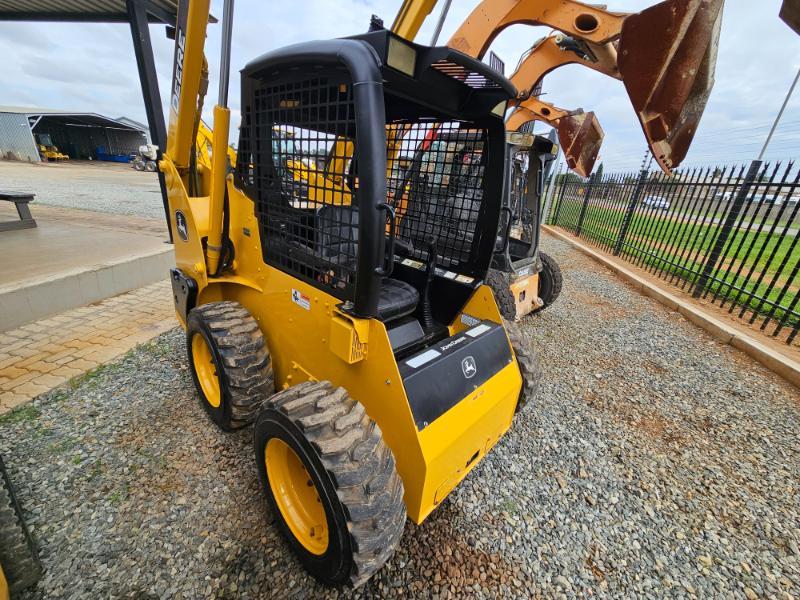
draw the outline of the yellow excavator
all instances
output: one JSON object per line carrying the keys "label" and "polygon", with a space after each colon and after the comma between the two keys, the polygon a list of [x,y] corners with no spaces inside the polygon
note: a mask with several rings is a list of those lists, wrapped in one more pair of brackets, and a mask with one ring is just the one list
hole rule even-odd
{"label": "yellow excavator", "polygon": [[69,156],[60,152],[58,148],[53,144],[49,134],[36,134],[37,149],[43,161],[54,162],[64,162],[69,160]]}

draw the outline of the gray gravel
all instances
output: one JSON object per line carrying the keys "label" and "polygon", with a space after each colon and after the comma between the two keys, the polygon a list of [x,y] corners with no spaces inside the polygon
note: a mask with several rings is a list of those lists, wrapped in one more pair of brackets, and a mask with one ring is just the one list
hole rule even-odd
{"label": "gray gravel", "polygon": [[72,161],[68,163],[47,163],[35,164],[0,160],[0,179],[4,190],[32,192],[36,194],[34,203],[117,214],[163,218],[163,209],[157,175],[153,173],[136,171],[126,164],[91,161]]}
{"label": "gray gravel", "polygon": [[399,552],[379,574],[356,592],[322,589],[305,575],[265,515],[252,457],[249,431],[228,435],[217,432],[203,415],[191,389],[180,332],[173,331],[74,387],[45,395],[0,424],[0,445],[41,549],[46,576],[29,598],[368,597],[541,597],[800,598],[800,399],[797,391],[731,348],[718,344],[673,313],[628,289],[606,271],[561,243],[546,238],[545,245],[566,271],[564,291],[559,303],[525,324],[527,338],[546,360],[540,398],[519,415],[510,433],[422,527],[408,523]]}

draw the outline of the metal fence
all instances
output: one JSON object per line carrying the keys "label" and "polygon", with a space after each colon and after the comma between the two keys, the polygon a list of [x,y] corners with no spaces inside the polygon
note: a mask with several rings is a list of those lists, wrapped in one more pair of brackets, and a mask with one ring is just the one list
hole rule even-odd
{"label": "metal fence", "polygon": [[679,170],[671,176],[653,172],[619,174],[583,179],[571,173],[560,173],[553,178],[545,211],[545,222],[565,229],[610,253],[621,257],[700,298],[707,299],[772,336],[793,344],[800,328],[799,300],[800,240],[800,169],[793,163],[772,165],[756,161],[748,165]]}

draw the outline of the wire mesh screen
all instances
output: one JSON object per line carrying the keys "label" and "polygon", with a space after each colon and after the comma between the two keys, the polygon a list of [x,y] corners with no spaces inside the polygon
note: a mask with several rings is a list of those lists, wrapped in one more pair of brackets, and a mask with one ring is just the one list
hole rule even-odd
{"label": "wire mesh screen", "polygon": [[486,163],[486,131],[464,122],[420,122],[394,121],[390,126],[406,130],[400,154],[389,174],[386,188],[390,190],[399,223],[399,236],[412,244],[415,257],[424,260],[430,244],[434,244],[440,265],[458,270],[470,262],[475,245],[484,190],[484,174]]}
{"label": "wire mesh screen", "polygon": [[510,205],[514,218],[520,218],[522,211],[526,206],[527,178],[527,170],[529,165],[527,163],[527,150],[512,151],[510,165]]}
{"label": "wire mesh screen", "polygon": [[355,146],[355,122],[352,88],[343,72],[324,77],[299,77],[278,83],[257,84],[252,94],[250,113],[245,119],[240,147],[247,161],[239,159],[239,175],[244,184],[253,186],[265,262],[330,290],[333,295],[343,299],[352,299],[355,283],[358,252],[358,217],[356,196],[358,188],[357,153]]}

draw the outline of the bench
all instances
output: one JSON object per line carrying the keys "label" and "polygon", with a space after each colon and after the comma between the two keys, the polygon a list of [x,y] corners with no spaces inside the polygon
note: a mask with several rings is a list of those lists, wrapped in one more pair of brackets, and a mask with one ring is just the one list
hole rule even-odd
{"label": "bench", "polygon": [[0,191],[0,201],[14,202],[19,217],[19,221],[12,221],[0,222],[0,232],[4,231],[21,229],[34,228],[38,226],[30,211],[29,204],[34,198],[34,194],[21,192],[4,192]]}

